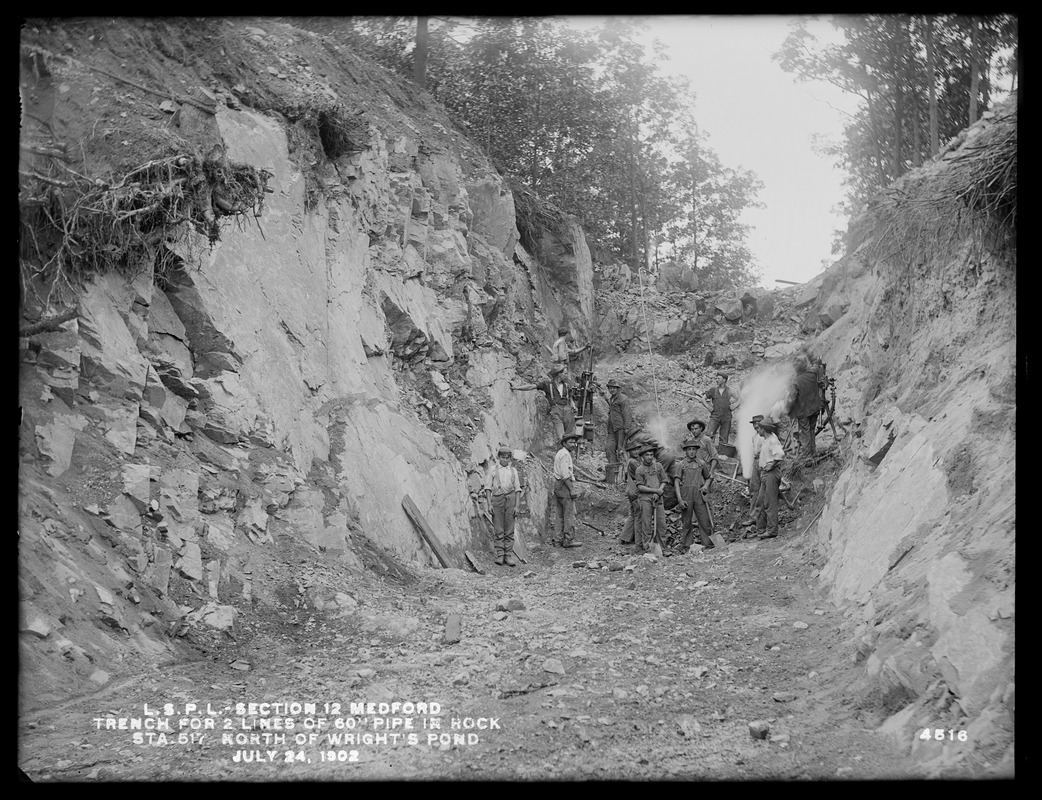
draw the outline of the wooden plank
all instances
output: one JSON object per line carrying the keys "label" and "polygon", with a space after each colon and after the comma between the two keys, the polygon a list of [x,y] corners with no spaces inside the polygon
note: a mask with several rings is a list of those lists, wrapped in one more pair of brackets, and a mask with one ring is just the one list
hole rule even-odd
{"label": "wooden plank", "polygon": [[402,505],[408,515],[443,567],[447,568],[451,566],[446,551],[430,527],[425,518],[409,495],[403,495]]}
{"label": "wooden plank", "polygon": [[471,566],[478,574],[484,575],[485,571],[481,567],[478,559],[476,555],[469,551],[464,551],[464,555]]}

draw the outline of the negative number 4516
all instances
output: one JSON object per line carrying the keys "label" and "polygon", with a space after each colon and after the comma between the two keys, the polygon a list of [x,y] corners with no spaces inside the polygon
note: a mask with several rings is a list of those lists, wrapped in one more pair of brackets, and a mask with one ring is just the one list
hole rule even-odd
{"label": "negative number 4516", "polygon": [[927,729],[922,730],[918,737],[921,740],[935,740],[939,741],[950,740],[952,741],[957,740],[963,742],[968,741],[968,733],[966,730],[942,729]]}

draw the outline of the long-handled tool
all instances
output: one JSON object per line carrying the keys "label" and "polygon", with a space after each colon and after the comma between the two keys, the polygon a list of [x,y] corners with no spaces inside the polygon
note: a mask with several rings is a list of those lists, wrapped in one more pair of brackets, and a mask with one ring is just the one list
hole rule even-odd
{"label": "long-handled tool", "polygon": [[580,523],[594,530],[599,532],[601,536],[605,536],[605,531],[602,529],[583,520],[578,520]]}

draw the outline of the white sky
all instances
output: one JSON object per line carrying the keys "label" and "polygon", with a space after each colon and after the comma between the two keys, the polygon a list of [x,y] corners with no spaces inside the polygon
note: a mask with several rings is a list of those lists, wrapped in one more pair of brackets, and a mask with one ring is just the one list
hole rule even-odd
{"label": "white sky", "polygon": [[[853,112],[856,100],[830,85],[817,82],[799,84],[770,58],[786,37],[792,16],[673,16],[639,17],[651,26],[650,36],[667,45],[670,61],[663,69],[688,76],[696,94],[695,117],[724,166],[745,168],[755,173],[765,185],[759,196],[765,208],[748,211],[743,220],[752,227],[748,242],[762,274],[761,283],[768,288],[784,287],[774,279],[807,282],[832,262],[831,247],[834,230],[846,228],[846,220],[831,211],[844,197],[841,170],[812,150],[811,138],[816,133],[840,140],[846,116],[838,109]],[[826,17],[810,18],[809,28],[819,39],[832,40],[836,35]],[[571,20],[582,27],[599,24],[603,18],[583,17]]]}

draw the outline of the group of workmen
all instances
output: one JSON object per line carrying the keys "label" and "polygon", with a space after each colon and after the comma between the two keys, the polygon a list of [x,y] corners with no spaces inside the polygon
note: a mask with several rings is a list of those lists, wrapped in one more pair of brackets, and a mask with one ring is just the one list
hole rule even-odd
{"label": "group of workmen", "polygon": [[[721,445],[729,443],[733,412],[740,398],[727,386],[728,374],[721,372],[716,375],[716,384],[704,394],[711,404],[709,420],[693,419],[687,425],[689,436],[680,444],[684,456],[680,459],[641,429],[618,380],[609,380],[602,395],[608,406],[605,449],[605,482],[617,484],[620,466],[630,510],[619,540],[661,555],[666,532],[665,510],[679,508],[681,515],[681,552],[695,544],[695,527],[703,550],[713,549],[714,520],[708,500],[720,460],[713,438],[718,434]],[[748,530],[745,535],[766,539],[777,537],[781,467],[786,453],[778,437],[779,417],[784,413],[797,423],[800,449],[813,454],[816,423],[821,404],[821,371],[815,360],[804,352],[794,361],[797,373],[792,400],[771,409],[772,416],[755,415],[750,422],[754,427],[749,513],[742,521]],[[553,361],[548,378],[535,383],[510,385],[516,391],[540,390],[546,396],[559,447],[553,460],[553,489],[554,523],[550,531],[550,545],[569,548],[582,546],[576,535],[575,501],[578,495],[573,457],[581,437],[575,430],[575,412],[571,395],[569,361],[588,347],[574,347],[568,328],[562,327],[551,351]],[[498,462],[487,474],[484,488],[493,516],[497,565],[515,566],[513,527],[523,489],[509,447],[499,448]]]}

